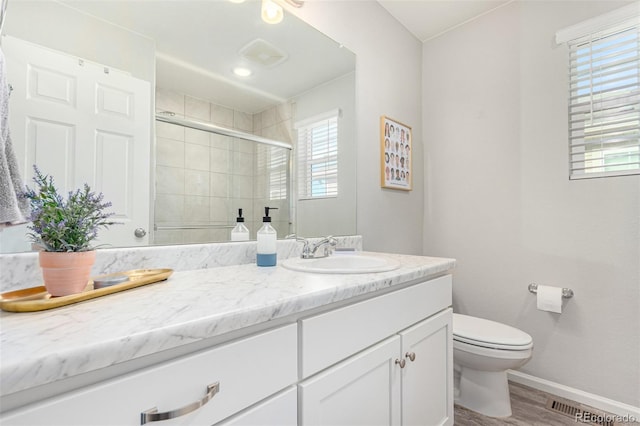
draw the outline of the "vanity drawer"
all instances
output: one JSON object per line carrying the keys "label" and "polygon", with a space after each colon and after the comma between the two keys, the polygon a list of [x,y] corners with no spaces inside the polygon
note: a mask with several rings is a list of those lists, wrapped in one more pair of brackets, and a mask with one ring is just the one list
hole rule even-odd
{"label": "vanity drawer", "polygon": [[452,302],[452,278],[450,274],[429,281],[312,317],[301,320],[301,372],[303,379],[377,342],[450,306]]}
{"label": "vanity drawer", "polygon": [[204,402],[209,384],[219,383],[219,391],[212,396],[210,400],[190,413],[173,419],[154,422],[150,419],[146,424],[169,425],[213,424],[295,383],[297,379],[297,326],[292,324],[145,369],[135,373],[94,385],[20,409],[0,419],[3,425],[63,424],[72,425],[141,425],[141,412],[157,407],[158,412],[168,412],[187,406],[197,401]]}

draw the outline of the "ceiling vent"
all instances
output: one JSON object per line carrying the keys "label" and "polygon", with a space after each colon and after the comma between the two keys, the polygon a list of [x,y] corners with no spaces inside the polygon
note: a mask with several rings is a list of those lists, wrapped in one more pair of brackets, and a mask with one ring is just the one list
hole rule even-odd
{"label": "ceiling vent", "polygon": [[261,39],[255,39],[242,48],[239,52],[240,55],[250,61],[261,65],[268,68],[274,67],[287,60],[288,54],[266,41]]}

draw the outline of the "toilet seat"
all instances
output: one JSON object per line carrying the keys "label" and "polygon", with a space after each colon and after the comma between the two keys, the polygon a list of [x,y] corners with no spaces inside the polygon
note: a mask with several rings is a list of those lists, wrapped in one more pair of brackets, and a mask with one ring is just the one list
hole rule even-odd
{"label": "toilet seat", "polygon": [[532,337],[528,334],[516,328],[496,322],[480,318],[453,313],[453,340],[459,342],[486,348],[515,351],[521,351],[530,349],[533,345]]}

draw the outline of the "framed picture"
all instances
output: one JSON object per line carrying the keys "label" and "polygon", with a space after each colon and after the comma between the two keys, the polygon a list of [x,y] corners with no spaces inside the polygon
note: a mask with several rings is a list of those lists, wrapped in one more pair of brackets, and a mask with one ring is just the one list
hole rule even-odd
{"label": "framed picture", "polygon": [[412,155],[413,143],[411,127],[385,116],[380,116],[380,123],[381,155],[381,187],[386,188],[409,191],[412,190]]}

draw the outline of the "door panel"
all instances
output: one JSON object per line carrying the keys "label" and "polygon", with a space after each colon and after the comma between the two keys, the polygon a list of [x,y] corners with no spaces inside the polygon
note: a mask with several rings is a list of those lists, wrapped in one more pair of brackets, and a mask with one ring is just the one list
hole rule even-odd
{"label": "door panel", "polygon": [[400,425],[400,368],[394,364],[399,355],[400,341],[399,336],[395,336],[352,357],[305,381],[299,385],[299,394],[301,426],[383,426]]}
{"label": "door panel", "polygon": [[31,183],[33,163],[45,173],[54,176],[58,188],[63,195],[88,183],[94,191],[104,193],[105,201],[113,202],[110,210],[116,213],[114,220],[123,223],[100,231],[97,244],[111,246],[132,246],[148,244],[149,234],[142,238],[134,237],[134,230],[139,227],[149,231],[151,189],[150,180],[151,135],[150,83],[121,72],[5,35],[2,42],[7,62],[8,79],[13,88],[10,104],[10,123],[13,141],[25,182]]}
{"label": "door panel", "polygon": [[402,343],[402,352],[406,365],[402,372],[402,422],[404,426],[423,426],[448,425],[453,424],[453,375],[452,332],[452,312],[450,308],[441,313],[422,322],[401,333]]}

